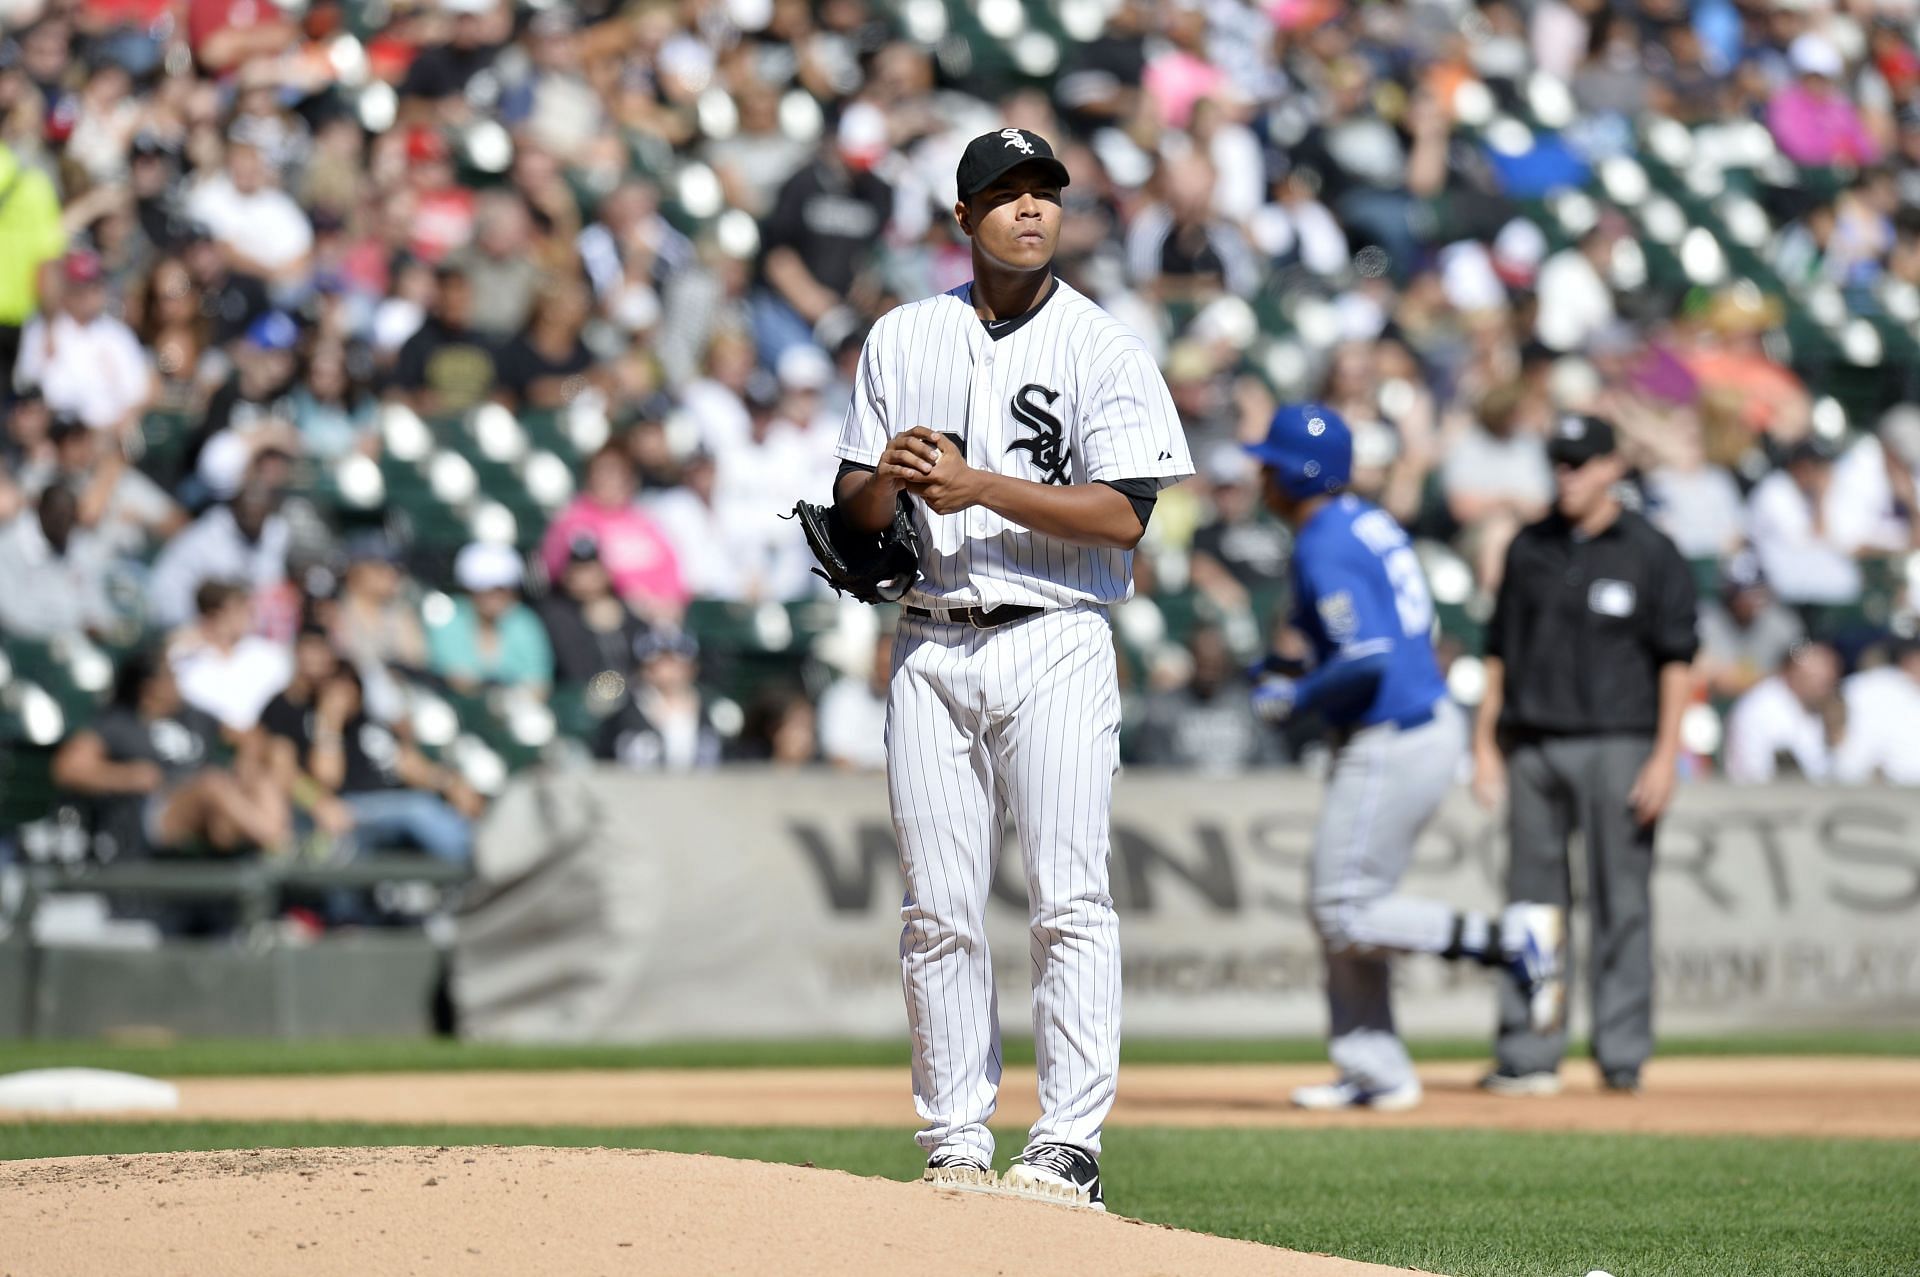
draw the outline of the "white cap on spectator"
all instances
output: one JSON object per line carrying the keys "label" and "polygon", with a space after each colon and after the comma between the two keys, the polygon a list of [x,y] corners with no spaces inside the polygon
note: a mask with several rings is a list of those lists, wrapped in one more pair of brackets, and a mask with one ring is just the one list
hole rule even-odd
{"label": "white cap on spectator", "polygon": [[837,132],[837,141],[840,152],[850,161],[872,166],[885,156],[890,148],[889,133],[885,115],[878,107],[866,102],[855,102],[847,107],[840,117]]}
{"label": "white cap on spectator", "polygon": [[456,581],[461,588],[470,592],[477,592],[496,589],[518,589],[523,579],[521,558],[511,547],[497,543],[475,542],[464,547],[456,557],[454,573]]}
{"label": "white cap on spectator", "polygon": [[790,391],[817,391],[823,389],[833,378],[832,362],[823,350],[811,345],[802,344],[791,347],[780,356],[775,371],[782,389]]}
{"label": "white cap on spectator", "polygon": [[1547,252],[1548,244],[1545,234],[1535,222],[1525,218],[1515,218],[1504,225],[1494,240],[1492,252],[1494,267],[1502,279],[1512,286],[1526,287],[1531,285]]}
{"label": "white cap on spectator", "polygon": [[1485,246],[1475,241],[1459,241],[1442,249],[1439,258],[1443,290],[1450,304],[1461,311],[1470,312],[1503,309],[1507,303],[1507,294]]}
{"label": "white cap on spectator", "polygon": [[440,0],[441,8],[450,13],[467,16],[477,16],[489,14],[495,9],[496,0]]}
{"label": "white cap on spectator", "polygon": [[1808,31],[1795,38],[1788,48],[1788,62],[1796,74],[1813,75],[1837,81],[1844,73],[1844,61],[1838,47],[1823,35]]}

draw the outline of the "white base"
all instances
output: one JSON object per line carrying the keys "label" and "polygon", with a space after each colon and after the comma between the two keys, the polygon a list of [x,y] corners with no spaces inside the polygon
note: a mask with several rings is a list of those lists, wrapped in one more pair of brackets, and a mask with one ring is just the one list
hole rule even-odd
{"label": "white base", "polygon": [[85,1068],[56,1068],[26,1071],[0,1076],[0,1111],[56,1113],[148,1111],[173,1111],[179,1107],[179,1090],[170,1083],[129,1073]]}

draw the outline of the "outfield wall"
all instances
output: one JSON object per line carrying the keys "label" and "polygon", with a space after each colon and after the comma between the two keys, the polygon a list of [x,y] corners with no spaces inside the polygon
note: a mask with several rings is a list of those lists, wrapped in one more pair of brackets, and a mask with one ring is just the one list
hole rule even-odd
{"label": "outfield wall", "polygon": [[[872,776],[735,770],[672,780],[604,770],[519,777],[482,830],[477,856],[482,885],[459,930],[453,985],[464,1033],[486,1040],[637,1041],[726,1037],[896,1036],[905,1031],[896,952],[902,889],[883,782]],[[1756,789],[1687,785],[1661,832],[1655,882],[1659,1029],[1668,1033],[1920,1025],[1920,792],[1778,786]],[[1320,787],[1294,774],[1227,779],[1129,772],[1117,784],[1112,889],[1122,912],[1126,1032],[1141,1035],[1316,1035],[1324,1029],[1317,946],[1303,914],[1305,863]],[[1494,823],[1458,793],[1422,840],[1404,889],[1466,906],[1497,906],[1503,849]],[[1411,1034],[1477,1035],[1490,1028],[1493,1002],[1484,972],[1422,959],[1401,963],[1400,1023]],[[1028,961],[1019,849],[1007,838],[989,914],[1008,1032],[1027,1033]]]}

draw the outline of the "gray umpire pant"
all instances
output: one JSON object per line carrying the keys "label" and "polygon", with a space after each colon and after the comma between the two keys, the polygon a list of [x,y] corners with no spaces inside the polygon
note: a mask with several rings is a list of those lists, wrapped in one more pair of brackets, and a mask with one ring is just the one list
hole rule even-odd
{"label": "gray umpire pant", "polygon": [[1464,714],[1449,700],[1439,703],[1433,720],[1409,730],[1383,724],[1354,731],[1337,749],[1314,844],[1309,894],[1312,919],[1325,947],[1330,1025],[1330,1056],[1342,1078],[1374,1090],[1391,1089],[1416,1080],[1412,1064],[1394,1026],[1389,995],[1390,957],[1394,952],[1446,952],[1452,940],[1456,909],[1442,902],[1395,894],[1412,856],[1414,844],[1459,773],[1468,740]]}
{"label": "gray umpire pant", "polygon": [[[1506,753],[1509,800],[1510,857],[1506,884],[1509,900],[1571,905],[1570,833],[1577,827],[1583,834],[1589,884],[1586,894],[1591,916],[1592,1050],[1602,1071],[1638,1069],[1652,1053],[1652,940],[1650,892],[1654,828],[1638,824],[1627,797],[1653,746],[1650,737],[1601,735],[1548,738],[1510,743]],[[1555,1071],[1566,1051],[1566,1030],[1540,1035],[1529,1030],[1526,1001],[1512,982],[1501,982],[1500,1027],[1496,1053],[1499,1065],[1509,1073]]]}

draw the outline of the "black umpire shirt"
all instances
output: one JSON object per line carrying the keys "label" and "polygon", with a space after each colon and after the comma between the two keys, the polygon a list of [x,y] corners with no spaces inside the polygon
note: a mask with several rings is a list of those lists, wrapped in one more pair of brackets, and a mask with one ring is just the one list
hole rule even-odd
{"label": "black umpire shirt", "polygon": [[1501,729],[1522,734],[1654,734],[1657,726],[1659,669],[1667,662],[1690,662],[1697,648],[1694,586],[1688,566],[1671,541],[1636,513],[1625,511],[1598,536],[1584,537],[1556,512],[1520,531],[1508,551],[1504,578],[1486,634],[1485,653],[1506,663]]}

